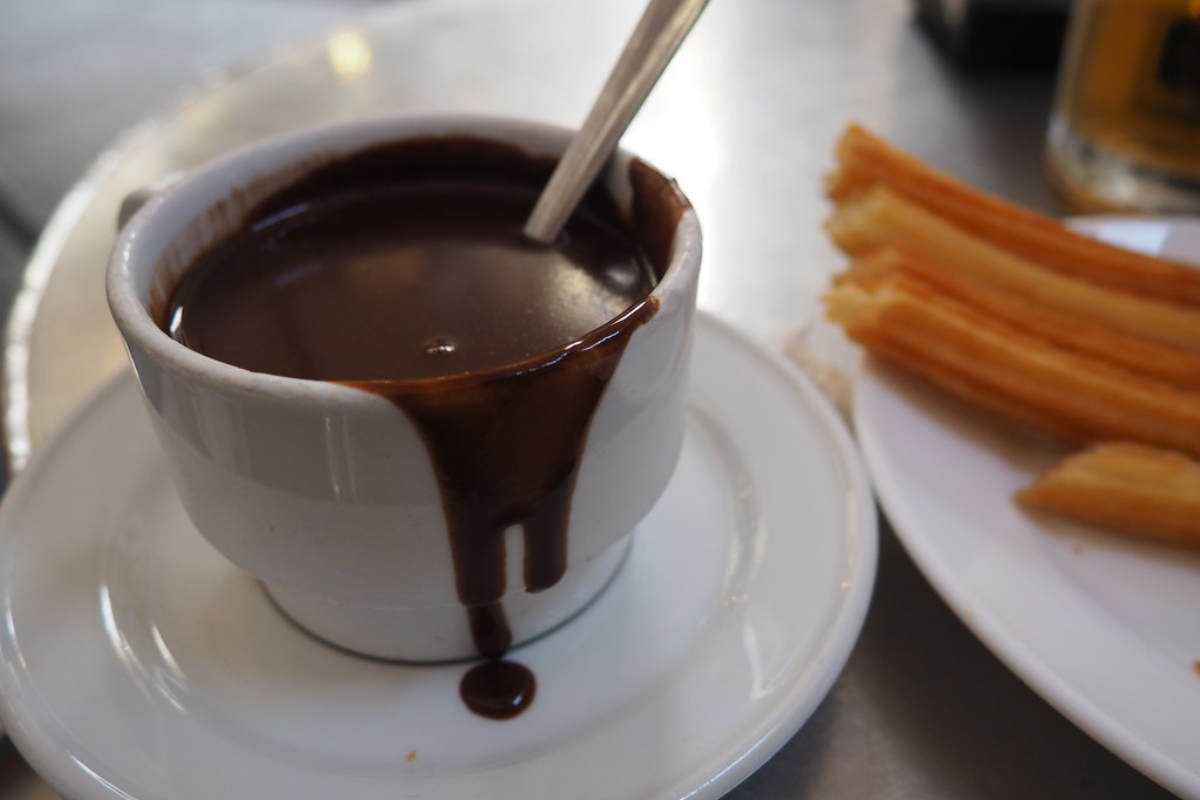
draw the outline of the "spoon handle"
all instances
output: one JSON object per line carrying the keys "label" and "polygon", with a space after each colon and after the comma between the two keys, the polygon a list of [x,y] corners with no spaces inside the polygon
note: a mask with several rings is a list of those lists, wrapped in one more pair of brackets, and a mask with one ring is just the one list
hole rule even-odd
{"label": "spoon handle", "polygon": [[582,127],[569,144],[531,213],[524,230],[525,235],[534,240],[545,243],[552,241],[570,216],[700,14],[709,0],[651,0]]}

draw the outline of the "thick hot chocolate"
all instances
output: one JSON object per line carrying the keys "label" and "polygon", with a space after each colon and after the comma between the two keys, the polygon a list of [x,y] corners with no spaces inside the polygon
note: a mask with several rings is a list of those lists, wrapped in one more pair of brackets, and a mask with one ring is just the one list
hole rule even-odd
{"label": "thick hot chocolate", "polygon": [[535,681],[527,669],[502,659],[512,642],[502,600],[506,592],[505,530],[518,525],[524,533],[524,590],[536,592],[557,584],[568,566],[568,524],[574,488],[592,416],[633,332],[654,314],[658,304],[651,292],[669,261],[671,233],[687,205],[671,184],[635,160],[629,176],[634,188],[634,223],[620,217],[607,197],[593,194],[550,247],[527,242],[520,230],[553,165],[501,146],[472,140],[439,139],[378,148],[320,167],[257,207],[236,234],[198,258],[177,285],[163,314],[162,325],[175,339],[205,355],[245,369],[297,378],[343,382],[386,397],[418,428],[438,477],[458,588],[478,651],[489,660],[469,672],[460,686],[464,701],[479,714],[500,718],[516,715],[534,698]]}
{"label": "thick hot chocolate", "polygon": [[618,315],[648,295],[656,280],[644,251],[610,220],[590,208],[577,215],[553,247],[532,243],[522,235],[522,224],[536,198],[536,187],[492,179],[425,179],[315,197],[256,221],[251,229],[218,247],[190,269],[174,293],[169,312],[169,333],[183,344],[216,359],[254,371],[299,378],[350,381],[427,378],[498,367],[557,349]]}

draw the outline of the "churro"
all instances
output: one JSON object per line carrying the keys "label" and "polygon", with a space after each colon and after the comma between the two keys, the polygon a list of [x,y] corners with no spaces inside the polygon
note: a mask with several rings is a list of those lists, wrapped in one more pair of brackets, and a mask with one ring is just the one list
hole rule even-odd
{"label": "churro", "polygon": [[843,134],[836,148],[837,169],[827,180],[827,191],[837,205],[861,195],[878,185],[885,185],[903,197],[997,247],[1054,270],[1134,293],[1195,306],[1200,305],[1200,272],[1188,266],[1132,252],[1074,233],[1058,222],[979,191],[942,174],[853,124]]}
{"label": "churro", "polygon": [[1053,221],[963,185],[900,152],[853,125],[838,143],[836,172],[826,182],[836,210],[826,226],[835,243],[853,259],[825,298],[828,316],[864,347],[973,403],[1091,448],[1051,469],[1017,497],[1029,506],[1143,537],[1200,546],[1200,426],[1200,270],[1132,253],[1077,235]]}
{"label": "churro", "polygon": [[859,197],[839,204],[826,226],[835,243],[851,256],[863,255],[888,245],[902,244],[937,261],[953,265],[964,274],[1004,290],[1030,304],[1075,317],[1109,329],[1200,354],[1200,312],[1155,299],[1132,295],[1045,269],[974,236],[921,207],[910,202],[884,186],[875,186]]}
{"label": "churro", "polygon": [[902,244],[887,247],[852,261],[848,270],[835,281],[855,280],[863,282],[899,272],[922,278],[951,295],[1006,323],[1071,351],[1110,362],[1132,373],[1159,380],[1188,391],[1200,391],[1200,354],[1127,335],[1076,317],[1030,304],[1010,292],[973,279],[954,266],[929,257]]}
{"label": "churro", "polygon": [[1138,536],[1200,547],[1200,463],[1181,454],[1132,443],[1102,443],[1066,459],[1045,473],[1033,484],[1017,494],[1017,499],[1025,505]]}
{"label": "churro", "polygon": [[845,329],[850,338],[972,402],[1029,423],[1067,439],[1080,442],[1128,439],[1200,455],[1200,395],[1132,374],[1103,361],[1064,350],[985,313],[918,277],[899,273],[862,280],[842,280],[825,296],[828,315]]}

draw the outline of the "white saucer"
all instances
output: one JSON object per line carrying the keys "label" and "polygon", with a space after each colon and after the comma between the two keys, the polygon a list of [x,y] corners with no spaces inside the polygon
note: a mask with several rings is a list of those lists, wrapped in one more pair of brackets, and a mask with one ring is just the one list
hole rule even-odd
{"label": "white saucer", "polygon": [[362,659],[324,646],[284,621],[256,584],[213,551],[186,521],[130,378],[110,383],[12,485],[0,513],[0,687],[3,720],[21,752],[55,789],[70,798],[289,798],[578,798],[714,798],[726,792],[773,754],[805,721],[839,674],[861,627],[873,580],[876,552],[875,511],[864,473],[839,419],[814,389],[790,367],[709,318],[698,321],[688,436],[679,468],[664,497],[639,528],[628,560],[607,592],[575,621],[512,654],[535,671],[540,685],[534,707],[515,720],[500,723],[473,716],[460,702],[456,688],[465,666],[412,667]]}
{"label": "white saucer", "polygon": [[[1065,716],[1134,767],[1180,796],[1200,799],[1200,606],[1200,553],[1128,537],[1026,511],[1013,501],[1013,494],[1074,449],[974,408],[872,358],[855,388],[855,427],[883,507],[909,554],[957,615],[1006,665]],[[1075,228],[1115,244],[1200,264],[1200,220],[1103,217],[1074,220]]]}

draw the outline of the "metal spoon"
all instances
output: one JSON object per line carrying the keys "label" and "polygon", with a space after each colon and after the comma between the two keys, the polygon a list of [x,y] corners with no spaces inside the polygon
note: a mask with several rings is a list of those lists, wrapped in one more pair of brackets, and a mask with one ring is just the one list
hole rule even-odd
{"label": "metal spoon", "polygon": [[569,144],[537,202],[524,228],[525,236],[546,244],[554,239],[579,202],[704,8],[709,0],[651,0],[582,127]]}

